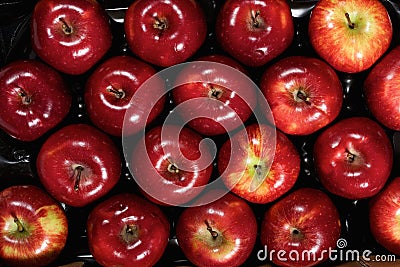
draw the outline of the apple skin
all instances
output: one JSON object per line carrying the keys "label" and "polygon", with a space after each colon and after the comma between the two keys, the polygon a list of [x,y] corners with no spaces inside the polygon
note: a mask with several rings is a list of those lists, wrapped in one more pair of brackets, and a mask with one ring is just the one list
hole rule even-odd
{"label": "apple skin", "polygon": [[[183,211],[178,220],[176,228],[176,236],[180,247],[186,256],[194,265],[202,267],[230,267],[239,266],[244,263],[251,253],[255,243],[257,235],[257,222],[254,213],[248,204],[243,200],[229,193],[215,201],[205,205],[194,207],[189,207]],[[212,235],[219,234],[214,238]]]}
{"label": "apple skin", "polygon": [[331,126],[319,135],[314,145],[314,161],[318,177],[323,186],[332,193],[348,199],[359,199],[371,197],[379,192],[384,186],[390,174],[393,163],[393,149],[390,140],[381,126],[371,119],[363,117],[353,117],[344,119]]}
{"label": "apple skin", "polygon": [[132,153],[131,162],[131,167],[132,173],[141,188],[145,192],[144,196],[157,204],[172,205],[179,205],[190,201],[202,191],[201,187],[207,184],[211,176],[212,170],[212,156],[209,150],[199,145],[203,139],[199,134],[185,127],[181,129],[177,126],[169,125],[162,126],[157,126],[147,132],[142,140],[137,143]]}
{"label": "apple skin", "polygon": [[46,266],[56,259],[65,246],[68,234],[68,224],[66,215],[60,205],[44,191],[36,186],[28,185],[20,185],[7,188],[0,192],[0,257],[7,266],[31,267],[38,266]]}
{"label": "apple skin", "polygon": [[149,267],[154,265],[161,257],[168,243],[170,227],[167,218],[157,206],[135,195],[126,193],[123,193],[113,196],[97,205],[90,213],[87,222],[88,245],[91,252],[96,261],[103,266],[118,266],[122,267],[137,266]]}
{"label": "apple skin", "polygon": [[[124,131],[124,135],[129,135],[137,133],[158,116],[162,112],[165,102],[165,97],[152,104],[153,110],[148,114],[147,110],[142,110],[140,105],[131,102],[132,97],[144,82],[151,77],[156,74],[155,69],[149,65],[132,57],[126,56],[117,56],[107,60],[98,67],[90,76],[86,84],[84,97],[88,115],[92,122],[98,127],[109,134],[116,136],[121,136],[124,122],[124,117],[127,109],[131,109],[129,123]],[[146,91],[147,98],[143,101],[152,102],[153,95],[163,95],[165,91],[160,81],[160,86],[153,86]]]}
{"label": "apple skin", "polygon": [[334,70],[327,64],[319,59],[301,56],[292,56],[281,60],[274,64],[265,71],[261,79],[260,88],[269,105],[273,115],[276,127],[287,134],[296,135],[308,135],[317,131],[332,122],[339,115],[342,105],[342,98],[343,92],[340,80]]}
{"label": "apple skin", "polygon": [[223,144],[218,155],[218,170],[224,182],[231,191],[250,202],[255,203],[263,204],[274,201],[292,188],[297,180],[300,170],[300,157],[296,148],[288,138],[281,132],[270,126],[266,125],[251,124],[244,129],[238,132]]}
{"label": "apple skin", "polygon": [[119,180],[121,173],[121,160],[119,150],[109,137],[100,131],[93,127],[85,124],[71,124],[59,130],[50,136],[41,147],[36,162],[37,172],[41,182],[48,192],[57,200],[71,206],[78,207],[85,206],[103,196],[110,191]]}
{"label": "apple skin", "polygon": [[198,50],[205,40],[207,31],[207,27],[205,17],[201,8],[197,2],[193,0],[139,0],[133,2],[129,7],[126,13],[124,26],[125,26],[126,39],[132,52],[144,60],[158,66],[167,67],[183,62],[194,54]]}
{"label": "apple skin", "polygon": [[[370,68],[385,52],[389,48],[393,34],[392,23],[387,11],[381,2],[377,0],[367,0],[363,1],[351,0],[340,1],[332,0],[321,0],[316,5],[312,11],[308,30],[310,42],[318,54],[334,68],[342,72],[351,73],[356,73]],[[349,16],[351,23],[354,23],[354,28],[351,28],[346,17],[346,12]]]}
{"label": "apple skin", "polygon": [[106,13],[97,1],[93,0],[40,0],[36,5],[33,11],[31,23],[31,37],[32,45],[34,50],[40,58],[58,70],[65,73],[75,75],[81,74],[87,71],[104,56],[111,46],[112,40],[112,36],[108,18]]}
{"label": "apple skin", "polygon": [[217,17],[216,28],[216,36],[218,41],[225,51],[242,63],[248,66],[262,66],[285,51],[290,45],[294,36],[294,26],[290,8],[288,4],[285,0],[263,0],[259,1],[253,0],[227,0],[224,4],[220,12]]}
{"label": "apple skin", "polygon": [[396,177],[376,196],[371,200],[369,210],[369,218],[370,228],[373,236],[377,242],[390,251],[398,255],[400,254],[400,238],[398,234],[400,230],[399,223],[400,201],[399,203],[400,195],[400,177]]}
{"label": "apple skin", "polygon": [[0,98],[0,127],[7,133],[18,140],[25,141],[32,141],[37,139],[54,127],[64,119],[68,113],[72,102],[72,98],[67,87],[62,78],[56,71],[44,64],[33,60],[19,60],[9,64],[0,70],[0,87],[3,92],[3,97]]}
{"label": "apple skin", "polygon": [[197,58],[197,61],[206,61],[220,63],[229,66],[238,70],[242,72],[246,75],[249,75],[248,71],[238,62],[232,58],[224,55],[218,54],[210,54],[212,55],[208,55]]}
{"label": "apple skin", "polygon": [[[326,194],[319,190],[310,188],[301,188],[291,193],[277,202],[267,210],[262,221],[260,238],[262,244],[268,248],[268,253],[274,250],[272,261],[279,266],[299,266],[303,267],[315,265],[327,259],[329,254],[325,252],[330,248],[334,249],[341,232],[341,226],[339,214],[335,206],[331,200]],[[289,256],[292,251],[296,251],[300,256],[298,261],[291,260]],[[301,256],[303,251],[314,251],[315,255],[315,261],[312,255],[309,260],[307,254],[302,258]],[[277,256],[279,250],[287,251],[283,257],[288,261],[279,260]],[[295,258],[296,253],[292,253]]]}
{"label": "apple skin", "polygon": [[388,53],[371,71],[364,82],[364,93],[367,105],[371,112],[378,121],[387,127],[400,132],[400,111],[398,98],[400,99],[399,81],[400,73],[400,46],[397,46]]}
{"label": "apple skin", "polygon": [[242,71],[239,64],[227,61],[221,63],[214,59],[210,60],[206,58],[206,61],[197,61],[185,66],[179,74],[175,82],[176,85],[172,91],[172,97],[174,102],[177,106],[177,112],[191,128],[203,135],[210,136],[224,134],[242,126],[245,121],[252,115],[257,103],[258,89],[254,84]]}

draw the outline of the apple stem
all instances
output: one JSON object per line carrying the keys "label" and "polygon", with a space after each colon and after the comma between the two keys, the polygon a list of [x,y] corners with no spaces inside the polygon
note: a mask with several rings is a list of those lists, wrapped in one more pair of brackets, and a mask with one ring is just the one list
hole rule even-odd
{"label": "apple stem", "polygon": [[137,225],[127,225],[129,224],[125,225],[120,235],[123,241],[129,244],[137,240],[138,238],[138,229]]}
{"label": "apple stem", "polygon": [[353,163],[355,160],[356,155],[352,153],[348,150],[346,148],[346,154],[347,152],[346,158],[348,162]]}
{"label": "apple stem", "polygon": [[155,29],[159,29],[161,32],[165,30],[166,29],[168,25],[166,20],[165,19],[161,19],[156,16],[154,16],[155,24],[154,22],[153,26]]}
{"label": "apple stem", "polygon": [[107,91],[113,93],[114,93],[115,97],[119,99],[121,99],[125,97],[125,92],[121,89],[116,89],[111,85],[107,87]]}
{"label": "apple stem", "polygon": [[14,217],[14,221],[17,225],[18,229],[18,233],[19,232],[21,233],[25,231],[25,229],[22,224],[19,220],[18,218]]}
{"label": "apple stem", "polygon": [[304,94],[301,90],[299,90],[296,95],[296,97],[303,101],[308,105],[312,105],[311,104],[309,97]]}
{"label": "apple stem", "polygon": [[79,186],[81,178],[81,174],[84,169],[82,166],[77,166],[74,170],[74,176],[76,172],[76,175],[74,187],[74,191],[78,191],[79,190]]}
{"label": "apple stem", "polygon": [[72,34],[72,27],[69,26],[64,19],[65,18],[59,18],[59,19],[62,23],[62,29],[64,33],[68,35]]}
{"label": "apple stem", "polygon": [[221,98],[221,97],[223,93],[221,89],[217,88],[213,87],[215,86],[210,85],[210,90],[208,96],[211,98],[217,99]]}
{"label": "apple stem", "polygon": [[252,26],[256,28],[259,28],[260,27],[260,23],[258,19],[256,18],[260,15],[260,11],[259,10],[255,11],[253,9],[251,12]]}
{"label": "apple stem", "polygon": [[20,87],[18,87],[19,92],[18,93],[18,94],[21,98],[22,99],[22,103],[25,105],[27,105],[31,104],[32,100],[32,98]]}
{"label": "apple stem", "polygon": [[348,14],[346,11],[345,16],[347,20],[348,25],[350,29],[354,29],[355,27],[355,23],[354,23],[351,21],[349,13]]}
{"label": "apple stem", "polygon": [[179,169],[174,163],[170,163],[167,168],[167,170],[171,173],[179,173]]}
{"label": "apple stem", "polygon": [[261,177],[263,174],[262,170],[262,166],[261,165],[257,165],[257,164],[252,167],[254,167],[258,178],[262,178]]}
{"label": "apple stem", "polygon": [[208,221],[206,220],[204,221],[207,227],[207,229],[210,233],[213,239],[216,239],[218,236],[218,232],[214,231],[211,226],[210,226]]}

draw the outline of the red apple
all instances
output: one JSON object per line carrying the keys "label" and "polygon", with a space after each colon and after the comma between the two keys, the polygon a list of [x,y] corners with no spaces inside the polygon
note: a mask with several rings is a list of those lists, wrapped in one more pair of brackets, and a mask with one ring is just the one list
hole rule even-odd
{"label": "red apple", "polygon": [[171,66],[184,61],[194,54],[198,50],[205,40],[207,31],[207,27],[205,17],[201,8],[197,2],[192,0],[137,0],[130,5],[126,13],[124,25],[125,27],[126,39],[131,50],[142,59],[153,64],[164,67]]}
{"label": "red apple", "polygon": [[238,62],[232,58],[230,57],[219,54],[210,54],[212,55],[208,55],[197,58],[196,61],[205,61],[214,62],[218,63],[223,64],[236,69],[242,72],[246,75],[248,75],[248,71]]}
{"label": "red apple", "polygon": [[121,158],[117,147],[108,136],[91,126],[84,124],[72,124],[61,129],[50,136],[41,147],[36,162],[37,170],[40,180],[46,189],[53,197],[59,201],[74,207],[81,207],[86,205],[103,196],[113,188],[120,178],[121,170]]}
{"label": "red apple", "polygon": [[0,86],[3,95],[0,99],[0,127],[6,132],[17,139],[24,141],[34,141],[62,121],[69,111],[72,99],[68,89],[60,75],[53,69],[39,62],[31,60],[15,61],[0,70]]}
{"label": "red apple", "polygon": [[174,101],[177,106],[176,111],[191,128],[204,135],[216,135],[223,134],[239,127],[252,115],[257,103],[258,88],[244,73],[236,69],[237,64],[233,64],[229,66],[213,62],[197,61],[184,66],[177,76],[174,89],[172,91],[172,96]]}
{"label": "red apple", "polygon": [[0,192],[0,258],[9,266],[29,267],[40,266],[46,266],[56,259],[65,246],[68,234],[68,224],[66,216],[59,204],[46,193],[38,187],[30,185],[25,186],[19,185],[7,188]]}
{"label": "red apple", "polygon": [[374,237],[380,244],[393,253],[400,254],[400,238],[399,234],[400,228],[399,224],[400,208],[400,177],[398,177],[393,179],[384,190],[371,200],[369,211],[369,220],[371,232]]}
{"label": "red apple", "polygon": [[231,137],[229,140],[224,143],[219,152],[218,159],[218,170],[224,182],[232,192],[249,201],[255,203],[267,203],[275,200],[292,188],[296,181],[300,171],[300,157],[295,147],[285,135],[274,128],[266,125],[251,124]]}
{"label": "red apple", "polygon": [[324,193],[316,189],[306,188],[302,188],[293,192],[277,202],[270,208],[266,212],[261,225],[261,242],[268,250],[266,256],[276,264],[280,266],[313,266],[327,259],[329,255],[328,251],[335,248],[338,239],[340,235],[341,227],[339,215],[335,206],[329,197]]}
{"label": "red apple", "polygon": [[169,205],[180,205],[191,200],[200,193],[208,182],[212,172],[212,155],[210,150],[206,147],[201,145],[202,137],[190,129],[171,125],[164,125],[155,127],[146,133],[143,139],[138,142],[133,151],[130,162],[133,176],[148,198],[158,204],[161,203]]}
{"label": "red apple", "polygon": [[265,71],[262,77],[260,88],[266,99],[271,109],[276,127],[288,134],[295,135],[307,135],[313,133],[327,125],[337,117],[341,109],[343,92],[340,80],[333,69],[328,65],[319,59],[301,56],[293,56],[280,60]]}
{"label": "red apple", "polygon": [[144,82],[157,73],[152,67],[145,63],[129,56],[117,56],[107,60],[96,69],[91,75],[86,83],[85,94],[85,102],[88,114],[92,122],[101,129],[112,135],[121,136],[126,110],[130,109],[129,118],[125,119],[130,122],[126,125],[125,135],[134,134],[141,130],[158,116],[163,109],[165,101],[165,96],[156,102],[153,95],[164,95],[163,85],[160,80],[159,86],[152,86],[149,90],[145,89],[145,95],[143,100],[151,104],[153,108],[151,112],[143,111],[144,105],[140,103],[131,102],[132,97]]}
{"label": "red apple", "polygon": [[215,201],[205,205],[194,207],[190,207],[183,211],[178,220],[176,228],[176,234],[179,245],[185,255],[194,265],[204,267],[210,266],[215,267],[230,267],[239,266],[244,263],[251,253],[255,243],[257,234],[257,222],[253,211],[245,201],[231,194],[228,194]]}
{"label": "red apple", "polygon": [[391,172],[393,160],[393,149],[390,141],[384,130],[375,122],[370,119],[362,117],[353,117],[342,120],[325,130],[317,139],[314,145],[314,161],[318,177],[325,188],[334,194],[350,199],[359,199],[371,197],[379,192],[385,184]]}
{"label": "red apple", "polygon": [[107,15],[98,2],[93,0],[40,0],[36,5],[32,14],[31,33],[32,45],[34,50],[40,58],[55,68],[62,72],[70,74],[81,74],[87,71],[96,63],[101,59],[111,46],[112,40],[111,31]]}
{"label": "red apple", "polygon": [[360,1],[352,0],[344,0],[340,1],[332,0],[320,0],[316,5],[312,11],[309,23],[309,38],[312,45],[319,55],[337,70],[349,73],[356,73],[370,68],[384,53],[389,47],[392,37],[392,27],[391,20],[386,9],[379,0],[364,0]]}
{"label": "red apple", "polygon": [[364,82],[364,86],[365,98],[369,109],[378,121],[390,128],[395,130],[400,131],[400,101],[399,103],[400,95],[399,85],[400,69],[400,46],[397,46],[386,55],[371,71]]}
{"label": "red apple", "polygon": [[93,256],[96,261],[103,266],[138,266],[149,267],[154,265],[161,257],[168,243],[169,233],[169,223],[166,217],[157,206],[133,194],[122,193],[111,197],[97,205],[90,213],[87,222],[88,245]]}
{"label": "red apple", "polygon": [[290,8],[288,4],[285,0],[227,0],[224,4],[218,15],[216,25],[216,36],[222,48],[242,63],[249,66],[261,66],[265,64],[282,53],[289,47],[293,39],[294,33],[294,27]]}

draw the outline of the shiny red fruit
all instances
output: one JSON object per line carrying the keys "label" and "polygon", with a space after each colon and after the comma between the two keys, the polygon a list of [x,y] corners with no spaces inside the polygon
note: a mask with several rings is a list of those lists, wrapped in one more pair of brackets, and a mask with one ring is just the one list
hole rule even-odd
{"label": "shiny red fruit", "polygon": [[124,22],[126,37],[127,41],[132,52],[144,60],[153,64],[164,67],[171,66],[184,61],[194,54],[198,50],[205,40],[207,31],[207,27],[205,17],[201,8],[197,2],[193,0],[139,0],[133,2],[129,7],[126,13]]}
{"label": "shiny red fruit", "polygon": [[400,46],[397,46],[386,55],[371,71],[364,82],[364,89],[366,102],[369,109],[378,121],[385,125],[385,126],[395,130],[400,131],[400,55]]}
{"label": "shiny red fruit", "polygon": [[102,58],[111,46],[112,40],[112,36],[109,21],[107,15],[104,10],[98,2],[94,0],[40,0],[36,5],[32,14],[31,27],[31,39],[33,48],[39,57],[53,67],[62,72],[75,75],[84,73]]}
{"label": "shiny red fruit", "polygon": [[169,205],[179,205],[187,202],[191,200],[203,190],[202,186],[206,185],[210,178],[212,171],[212,156],[210,148],[206,146],[199,146],[203,139],[200,135],[189,129],[171,125],[163,125],[154,128],[147,132],[143,139],[141,139],[135,147],[132,153],[131,164],[132,173],[138,183],[146,193],[145,196],[150,196],[149,199],[159,204],[160,202]]}
{"label": "shiny red fruit", "polygon": [[41,62],[30,60],[24,61],[15,61],[4,67],[0,72],[0,88],[3,97],[0,98],[0,127],[10,135],[19,140],[26,141],[32,141],[37,139],[54,127],[64,119],[69,111],[72,102],[72,98],[67,87],[62,78],[56,71]]}
{"label": "shiny red fruit", "polygon": [[319,59],[301,56],[291,56],[283,59],[274,64],[266,70],[262,77],[260,88],[268,103],[273,115],[273,121],[278,129],[287,134],[296,135],[307,135],[317,131],[332,122],[338,115],[341,109],[343,92],[340,80],[334,70],[327,64]]}
{"label": "shiny red fruit", "polygon": [[218,169],[222,179],[229,189],[234,193],[251,202],[264,204],[275,200],[291,189],[294,185],[298,177],[300,170],[300,157],[295,147],[289,139],[281,132],[270,126],[265,125],[251,124],[231,137],[229,140],[224,143],[219,152],[218,159]]}
{"label": "shiny red fruit", "polygon": [[121,160],[119,150],[109,137],[95,128],[85,124],[71,124],[61,129],[50,136],[41,147],[36,161],[37,171],[41,182],[46,189],[53,197],[59,201],[74,207],[82,207],[96,200],[110,191],[119,180],[121,172]]}
{"label": "shiny red fruit", "polygon": [[361,117],[353,117],[342,120],[325,130],[317,139],[314,145],[314,160],[318,178],[324,187],[331,192],[337,195],[350,199],[358,199],[370,197],[378,193],[384,186],[391,172],[393,161],[393,149],[390,140],[381,126],[369,118]]}
{"label": "shiny red fruit", "polygon": [[[165,100],[165,96],[158,100],[156,96],[164,96],[164,87],[161,80],[158,85],[150,88],[141,88],[141,84],[157,73],[150,65],[129,56],[117,56],[107,60],[98,67],[90,76],[86,84],[84,97],[87,110],[90,119],[97,127],[110,134],[116,136],[121,136],[125,120],[125,126],[124,135],[130,135],[143,130],[145,126],[156,118],[163,111]],[[133,95],[140,89],[142,89],[140,98],[132,100]],[[125,113],[129,109],[129,118],[124,119]],[[152,109],[146,110],[147,106],[151,105]],[[147,105],[143,105],[144,101]]]}
{"label": "shiny red fruit", "polygon": [[176,228],[176,233],[179,245],[185,255],[191,262],[197,266],[206,267],[230,267],[239,266],[244,263],[251,253],[255,243],[257,235],[257,222],[254,213],[248,204],[243,200],[231,194],[227,194],[221,198],[208,204],[196,207],[190,207],[183,211],[178,220]]}
{"label": "shiny red fruit", "polygon": [[133,266],[150,267],[156,264],[163,254],[168,242],[170,225],[166,217],[157,206],[135,195],[124,193],[113,196],[99,204],[90,212],[87,222],[88,243],[91,252],[96,261],[103,266],[110,266],[129,267]]}
{"label": "shiny red fruit", "polygon": [[216,35],[220,45],[226,51],[233,57],[242,63],[249,66],[262,66],[285,51],[290,45],[294,36],[294,26],[290,8],[286,0],[227,0],[224,4],[217,18],[216,26]]}
{"label": "shiny red fruit", "polygon": [[[340,218],[337,209],[329,197],[321,191],[309,188],[301,188],[275,203],[265,214],[261,226],[261,242],[265,247],[264,255],[258,254],[262,257],[265,257],[280,266],[297,266],[302,267],[313,266],[327,259],[329,255],[329,249],[335,249],[341,230]],[[271,251],[276,252],[271,254]]]}
{"label": "shiny red fruit", "polygon": [[28,185],[25,186],[19,185],[7,188],[0,192],[0,258],[9,266],[27,267],[46,266],[55,261],[63,249],[66,243],[68,234],[68,224],[66,215],[60,205],[44,191],[36,186]]}

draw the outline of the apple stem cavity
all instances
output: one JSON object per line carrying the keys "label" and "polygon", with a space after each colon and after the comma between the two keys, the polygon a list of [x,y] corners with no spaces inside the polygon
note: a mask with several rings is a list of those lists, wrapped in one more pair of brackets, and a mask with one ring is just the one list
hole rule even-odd
{"label": "apple stem cavity", "polygon": [[22,233],[23,231],[24,233],[25,229],[22,224],[17,217],[14,217],[14,222],[16,223],[18,232]]}
{"label": "apple stem cavity", "polygon": [[59,18],[59,19],[62,23],[62,29],[65,34],[68,35],[72,34],[73,30],[64,19],[65,18]]}
{"label": "apple stem cavity", "polygon": [[73,176],[75,176],[75,178],[74,191],[78,191],[79,190],[79,186],[81,178],[82,171],[85,169],[83,167],[79,165],[80,166],[78,166],[74,168],[74,172]]}
{"label": "apple stem cavity", "polygon": [[251,12],[252,26],[252,27],[256,28],[260,28],[261,25],[259,20],[258,18],[260,14],[260,11],[259,10],[255,11],[252,10]]}
{"label": "apple stem cavity", "polygon": [[348,150],[346,148],[346,158],[349,163],[353,163],[355,161],[356,155],[352,153]]}
{"label": "apple stem cavity", "polygon": [[210,98],[219,99],[220,99],[223,93],[223,91],[221,89],[217,88],[213,87],[215,86],[210,85],[210,89],[208,95]]}
{"label": "apple stem cavity", "polygon": [[20,87],[18,87],[19,93],[18,91],[18,95],[21,97],[22,102],[24,105],[28,105],[32,103],[32,98]]}
{"label": "apple stem cavity", "polygon": [[170,163],[167,168],[167,170],[171,173],[177,173],[175,174],[179,173],[179,169],[174,163]]}
{"label": "apple stem cavity", "polygon": [[296,101],[298,99],[299,99],[304,102],[308,105],[311,105],[310,99],[302,90],[298,90],[295,96]]}
{"label": "apple stem cavity", "polygon": [[129,225],[129,224],[124,226],[120,234],[121,239],[125,242],[125,243],[130,244],[138,240],[139,237],[139,233],[137,225]]}
{"label": "apple stem cavity", "polygon": [[208,221],[207,220],[203,221],[205,222],[208,232],[209,231],[211,235],[214,240],[219,236],[218,232],[214,231],[211,226],[210,226]]}
{"label": "apple stem cavity", "polygon": [[349,13],[347,13],[346,11],[345,16],[347,20],[348,25],[350,29],[354,29],[355,27],[355,23],[351,21]]}
{"label": "apple stem cavity", "polygon": [[292,228],[291,231],[291,235],[292,233],[293,238],[298,239],[303,239],[304,237],[301,231],[296,228]]}
{"label": "apple stem cavity", "polygon": [[154,16],[154,19],[155,21],[153,25],[154,28],[160,30],[160,35],[167,29],[168,25],[167,20],[165,19],[161,19],[156,16]]}
{"label": "apple stem cavity", "polygon": [[115,89],[114,87],[110,85],[111,86],[107,87],[107,91],[113,93],[117,99],[121,99],[125,97],[126,94],[125,93],[122,89]]}

